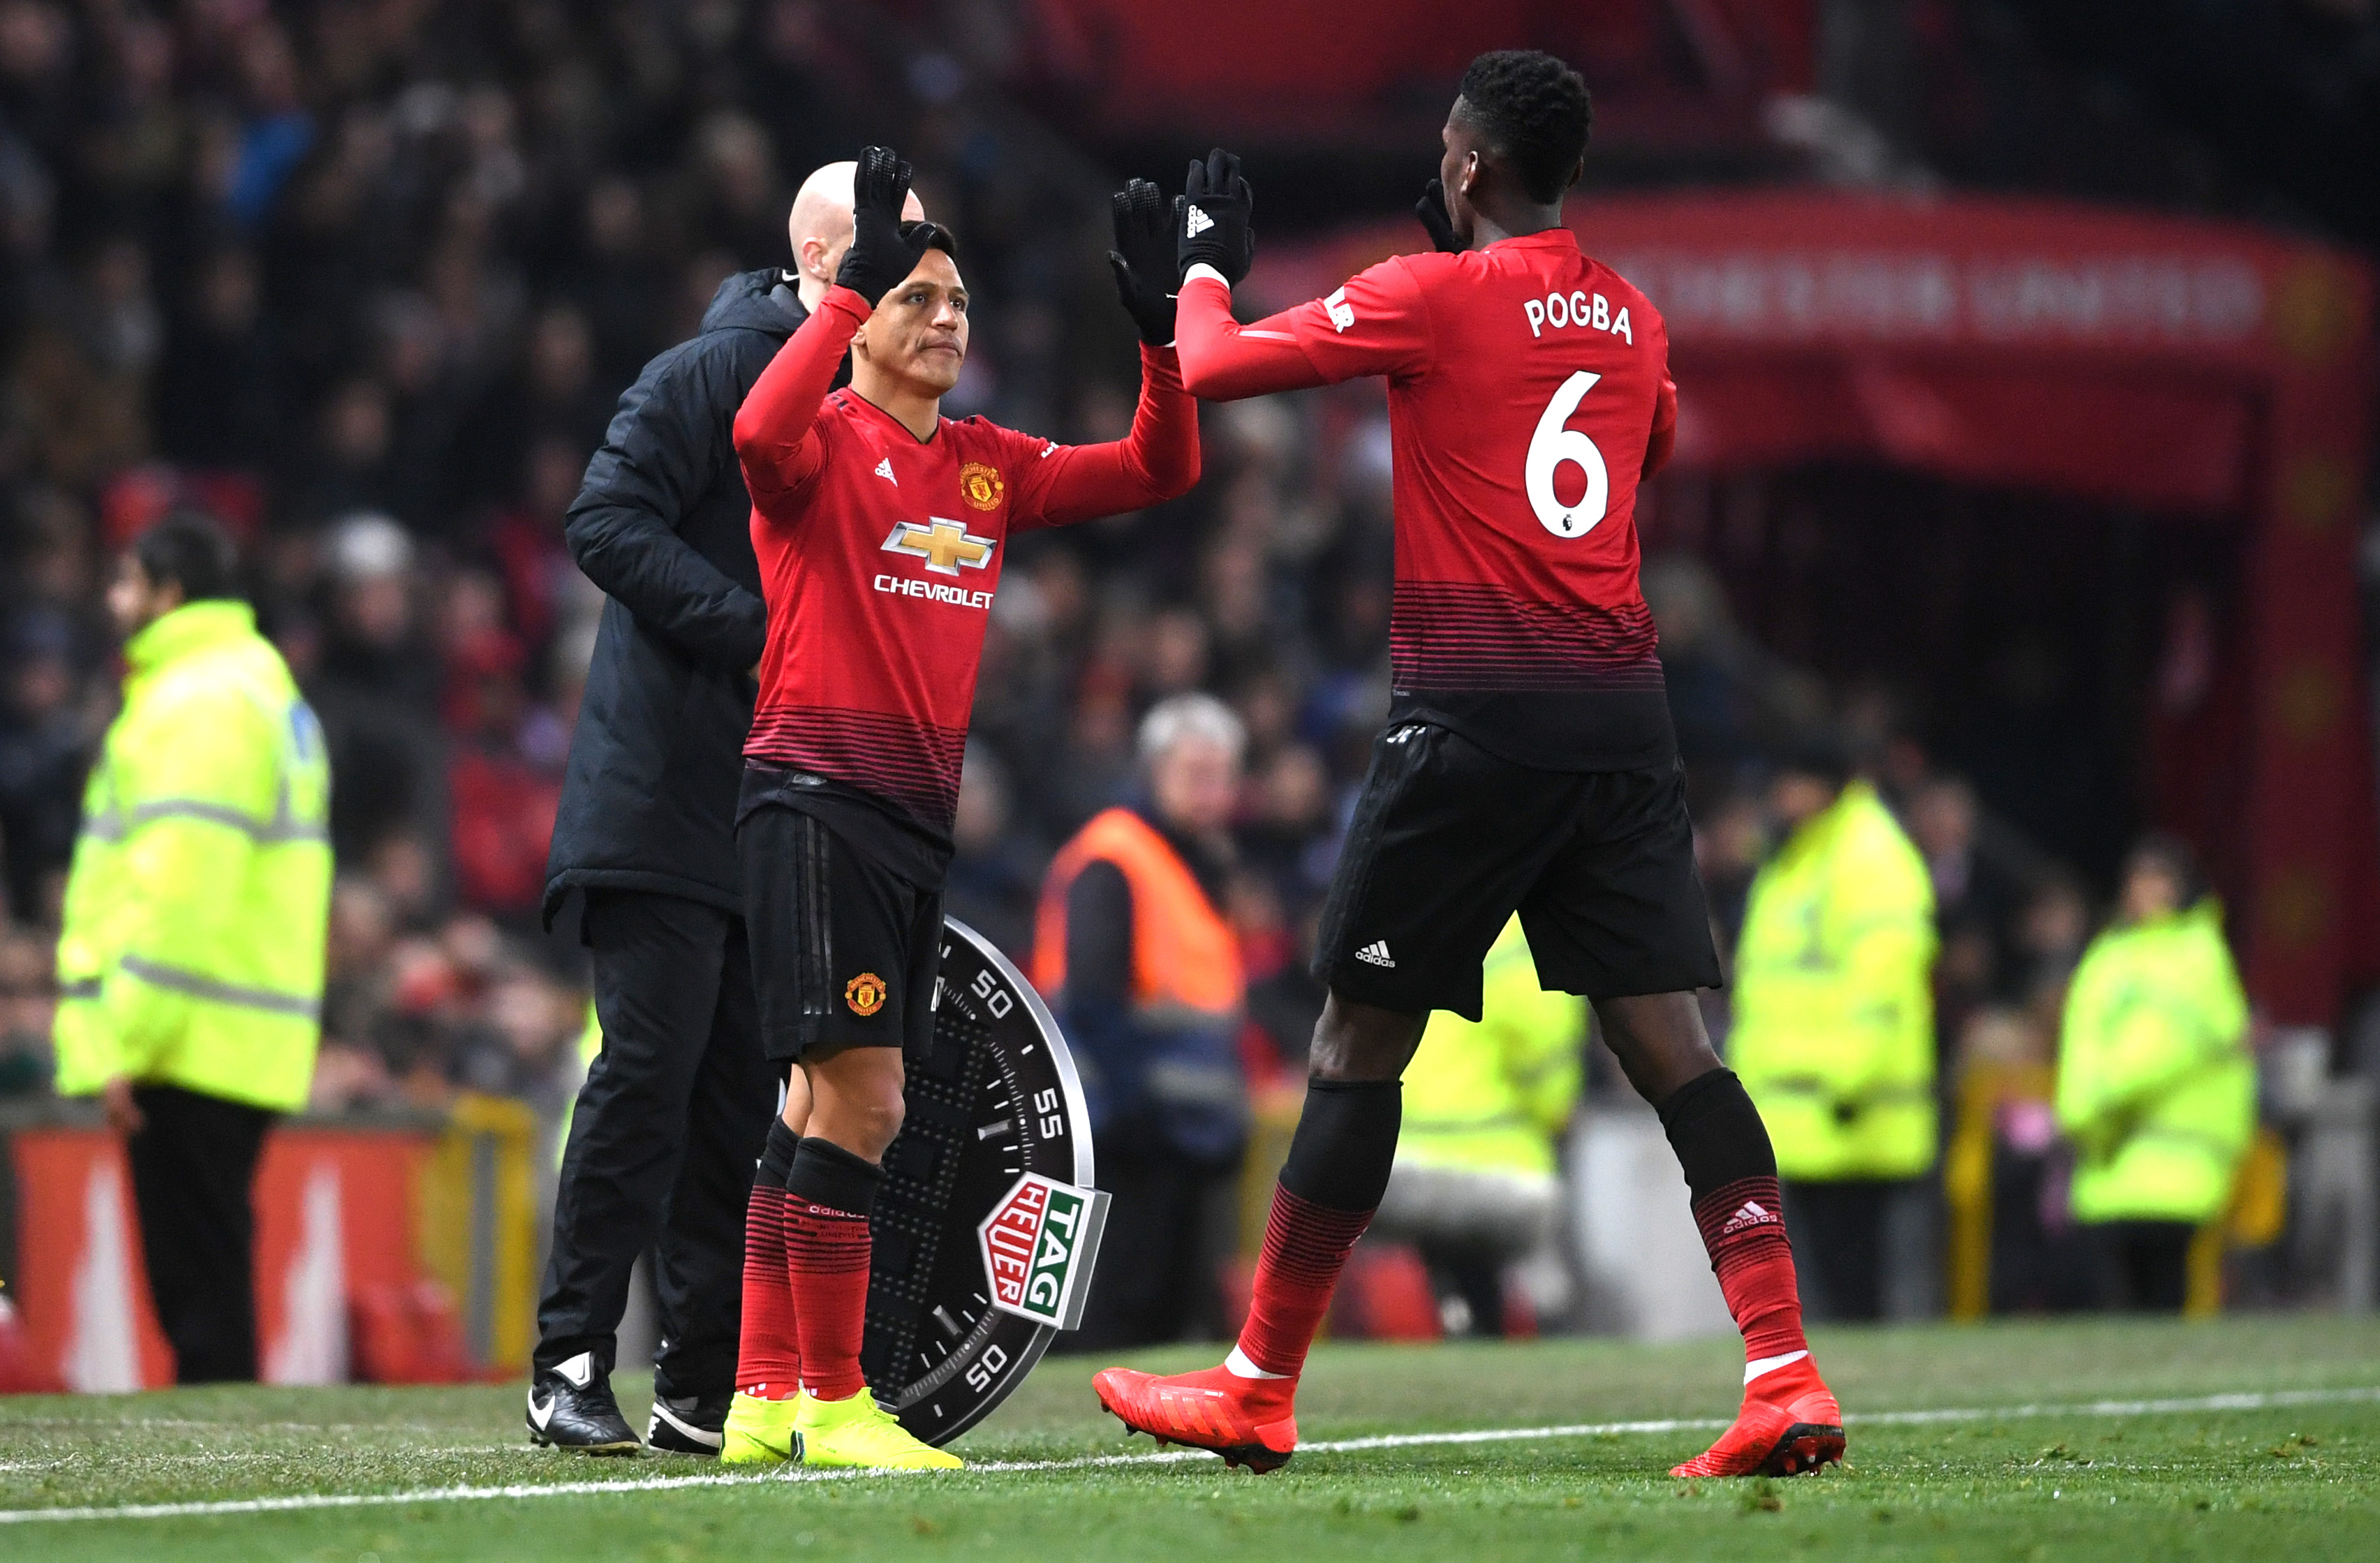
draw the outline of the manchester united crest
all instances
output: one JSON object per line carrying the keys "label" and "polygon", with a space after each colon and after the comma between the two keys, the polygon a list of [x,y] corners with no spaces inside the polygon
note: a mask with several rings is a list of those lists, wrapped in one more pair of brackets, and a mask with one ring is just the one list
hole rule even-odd
{"label": "manchester united crest", "polygon": [[959,474],[959,486],[965,501],[973,508],[988,512],[997,509],[1004,499],[1004,483],[998,469],[985,463],[969,462],[963,466]]}
{"label": "manchester united crest", "polygon": [[845,987],[845,1001],[854,1012],[863,1017],[871,1016],[883,1007],[887,995],[887,990],[882,979],[873,973],[862,973],[850,980]]}

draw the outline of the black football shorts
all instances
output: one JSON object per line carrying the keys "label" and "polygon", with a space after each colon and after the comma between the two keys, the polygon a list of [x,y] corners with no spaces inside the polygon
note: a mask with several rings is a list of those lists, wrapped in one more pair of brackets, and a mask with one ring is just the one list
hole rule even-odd
{"label": "black football shorts", "polygon": [[1316,974],[1347,1000],[1412,1014],[1441,1009],[1480,1018],[1483,957],[1513,912],[1520,914],[1542,987],[1602,999],[1717,987],[1722,979],[1697,868],[1680,761],[1633,770],[1563,773],[1517,765],[1435,723],[1400,723],[1379,735],[1322,915]]}
{"label": "black football shorts", "polygon": [[751,808],[736,829],[763,1048],[771,1062],[784,1063],[856,1046],[901,1047],[912,1059],[930,1051],[943,923],[943,898],[887,869],[815,817],[779,804]]}

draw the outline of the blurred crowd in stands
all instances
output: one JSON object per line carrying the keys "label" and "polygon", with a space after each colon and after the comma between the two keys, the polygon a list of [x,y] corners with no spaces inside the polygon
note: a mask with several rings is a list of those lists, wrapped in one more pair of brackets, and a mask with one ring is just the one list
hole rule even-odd
{"label": "blurred crowd in stands", "polygon": [[[176,504],[202,505],[240,532],[261,615],[321,714],[334,751],[337,862],[319,1108],[440,1102],[460,1089],[519,1095],[558,1111],[573,1084],[584,996],[576,950],[539,924],[547,837],[601,600],[562,551],[560,520],[620,392],[650,355],[689,333],[724,275],[786,261],[785,210],[808,169],[882,139],[916,162],[926,208],[958,232],[979,320],[966,375],[945,406],[1066,439],[1115,438],[1129,420],[1135,361],[1104,269],[1105,184],[972,85],[1003,46],[995,11],[957,35],[855,41],[818,0],[357,0],[270,6],[261,0],[0,0],[0,822],[7,919],[0,943],[0,1092],[38,1090],[48,1021],[49,936],[77,828],[80,777],[115,702],[115,654],[98,605],[108,560],[140,527]],[[1048,855],[1084,818],[1130,790],[1136,718],[1165,695],[1206,688],[1238,709],[1251,739],[1228,910],[1246,939],[1253,1021],[1286,1061],[1299,1056],[1321,1000],[1304,956],[1370,736],[1386,710],[1390,541],[1387,428],[1375,388],[1208,409],[1206,481],[1167,509],[1018,541],[995,607],[958,812],[950,909],[1021,955]],[[2059,993],[2096,921],[2090,889],[1996,825],[1961,779],[1936,771],[1884,699],[1833,692],[1750,647],[1715,579],[1688,555],[1654,556],[1646,573],[1693,780],[1704,871],[1726,939],[1774,835],[1761,806],[1762,757],[1821,720],[1846,730],[1925,857],[1940,908],[1939,1024],[1949,1080],[1962,1044],[2048,1060]]]}
{"label": "blurred crowd in stands", "polygon": [[[946,50],[837,32],[816,0],[262,4],[262,0],[0,0],[0,844],[6,893],[0,1089],[39,1079],[48,954],[86,767],[115,699],[116,662],[99,604],[109,560],[147,521],[186,503],[219,515],[242,537],[258,611],[322,716],[334,750],[339,864],[321,1104],[438,1100],[458,1087],[556,1097],[583,1014],[575,951],[538,927],[548,831],[600,600],[563,553],[559,522],[621,391],[649,356],[689,333],[724,275],[788,260],[784,214],[802,175],[874,138],[900,143],[926,171],[920,193],[962,232],[987,325],[953,411],[993,410],[1021,427],[1105,435],[1128,416],[1135,361],[1122,314],[1077,308],[1103,281],[1104,192],[1080,177],[1054,209],[1038,188],[1069,171],[1039,166],[968,98],[969,66]],[[1093,543],[1097,562],[1050,557],[1014,573],[1003,602],[1000,713],[968,793],[963,896],[1013,943],[1045,841],[1119,769],[1135,695],[1205,679],[1220,658],[1196,612],[1150,618],[1117,605],[1189,562],[1143,542],[1182,518],[1123,525]],[[1236,633],[1259,633],[1268,515],[1241,527]],[[1147,623],[1159,650],[1101,626]],[[1100,691],[1079,721],[1066,706],[1076,685]],[[980,54],[1002,41],[980,26],[958,42]],[[1085,779],[1061,799],[1050,776]]]}

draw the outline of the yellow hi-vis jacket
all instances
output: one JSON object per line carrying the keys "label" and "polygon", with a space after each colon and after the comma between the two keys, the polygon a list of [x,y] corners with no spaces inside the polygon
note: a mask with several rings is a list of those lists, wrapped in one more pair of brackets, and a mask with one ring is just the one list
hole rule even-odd
{"label": "yellow hi-vis jacket", "polygon": [[57,967],[62,994],[55,1029],[58,1091],[91,1095],[117,1074],[283,1111],[301,1107],[308,1095],[319,1036],[332,863],[328,836],[329,770],[322,733],[278,653],[259,633],[246,603],[208,599],[170,611],[128,643],[124,704],[86,786],[82,825],[67,884]]}
{"label": "yellow hi-vis jacket", "polygon": [[1403,1077],[1405,1108],[1396,1159],[1416,1166],[1550,1176],[1556,1171],[1554,1144],[1579,1099],[1586,1004],[1575,995],[1541,989],[1520,921],[1512,918],[1485,957],[1482,1020],[1475,1024],[1450,1011],[1434,1012]]}
{"label": "yellow hi-vis jacket", "polygon": [[2256,1073],[2246,1048],[2247,1005],[2222,929],[2219,905],[2210,897],[2183,913],[2104,932],[2090,945],[2070,984],[2063,1017],[2055,1104],[2058,1121],[2080,1151],[2071,1188],[2071,1212],[2083,1222],[2151,1219],[2203,1223],[2220,1215],[2255,1128]]}
{"label": "yellow hi-vis jacket", "polygon": [[1936,1068],[1930,974],[1937,948],[1931,880],[1924,860],[1868,783],[1854,781],[1829,807],[1802,825],[1754,879],[1737,953],[1728,1059],[1763,1115],[1784,1178],[1814,1181],[1912,1178],[1927,1171],[1937,1157]]}

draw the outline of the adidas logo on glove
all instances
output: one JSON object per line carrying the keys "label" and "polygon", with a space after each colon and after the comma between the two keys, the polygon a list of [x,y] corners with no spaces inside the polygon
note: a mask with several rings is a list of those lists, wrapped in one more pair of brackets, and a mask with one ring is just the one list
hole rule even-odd
{"label": "adidas logo on glove", "polygon": [[1193,204],[1186,208],[1184,225],[1186,236],[1195,237],[1212,228],[1216,224],[1198,205]]}
{"label": "adidas logo on glove", "polygon": [[1394,969],[1396,963],[1384,941],[1377,941],[1358,950],[1354,954],[1355,959],[1384,968]]}

